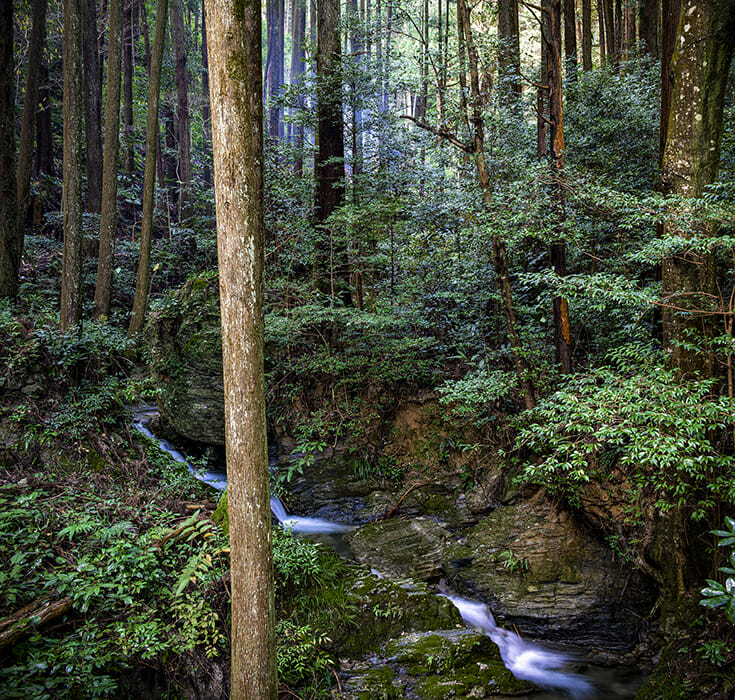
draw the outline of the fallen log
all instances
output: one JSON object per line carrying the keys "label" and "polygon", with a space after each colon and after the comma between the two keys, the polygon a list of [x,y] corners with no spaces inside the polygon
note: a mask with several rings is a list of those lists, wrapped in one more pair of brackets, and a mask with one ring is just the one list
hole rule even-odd
{"label": "fallen log", "polygon": [[62,599],[56,600],[48,598],[37,600],[24,607],[0,621],[0,650],[13,646],[25,636],[31,633],[34,629],[62,616],[71,610],[73,601],[69,596]]}

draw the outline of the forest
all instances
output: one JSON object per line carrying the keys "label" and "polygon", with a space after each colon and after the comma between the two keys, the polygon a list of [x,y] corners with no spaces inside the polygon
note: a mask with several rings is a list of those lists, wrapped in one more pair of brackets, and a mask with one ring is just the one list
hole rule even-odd
{"label": "forest", "polygon": [[735,2],[725,0],[5,0],[0,5],[0,584],[0,698],[372,699],[520,698],[733,698],[735,686]]}

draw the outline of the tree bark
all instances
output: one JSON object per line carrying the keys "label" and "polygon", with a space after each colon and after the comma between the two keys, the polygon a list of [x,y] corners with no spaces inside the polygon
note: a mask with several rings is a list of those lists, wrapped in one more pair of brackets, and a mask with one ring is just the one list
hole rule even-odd
{"label": "tree bark", "polygon": [[122,0],[110,0],[107,88],[105,115],[105,134],[99,252],[97,278],[94,302],[94,318],[108,317],[110,313],[115,250],[117,219],[117,191],[121,94],[122,34],[123,30],[122,15]]}
{"label": "tree bark", "polygon": [[16,156],[15,127],[15,90],[13,2],[9,0],[0,4],[0,167],[5,174],[0,185],[0,297],[15,297],[18,289],[20,260],[19,239],[19,229],[17,219]]}
{"label": "tree bark", "polygon": [[[36,171],[40,174],[51,174],[55,172],[54,157],[54,144],[51,115],[50,80],[47,55],[45,50],[41,60],[40,68],[38,98],[38,109],[36,113],[36,130],[37,136]],[[42,42],[45,48],[46,42],[46,31],[44,23],[43,30],[43,38]]]}
{"label": "tree bark", "polygon": [[663,0],[662,7],[661,78],[660,138],[659,151],[659,165],[663,163],[664,150],[669,123],[673,86],[673,78],[671,72],[672,58],[674,51],[681,8],[681,0]]}
{"label": "tree bark", "polygon": [[[551,217],[555,240],[551,242],[550,251],[551,263],[556,274],[562,278],[566,273],[566,246],[563,237],[563,225],[565,217],[565,202],[563,185],[564,175],[564,148],[561,47],[561,13],[560,0],[542,0],[548,19],[548,33],[543,36],[548,52],[549,120],[549,163],[551,171]],[[556,358],[563,373],[571,373],[571,348],[570,325],[567,300],[559,295],[554,295],[552,302]]]}
{"label": "tree bark", "polygon": [[191,147],[190,118],[188,102],[188,79],[186,38],[184,22],[182,0],[173,0],[172,9],[172,19],[174,32],[176,67],[177,105],[177,135],[179,159],[178,176],[178,195],[177,212],[179,222],[188,219],[191,213]]}
{"label": "tree bark", "polygon": [[202,104],[203,158],[203,167],[202,178],[206,189],[210,187],[212,183],[212,178],[210,166],[211,142],[211,115],[209,89],[209,76],[208,55],[206,21],[205,17],[204,0],[202,0],[202,52],[201,56],[202,62]]}
{"label": "tree bark", "polygon": [[660,56],[659,31],[658,31],[661,14],[661,0],[644,0],[640,20],[640,36],[644,43],[644,51],[657,60]]}
{"label": "tree bark", "polygon": [[[662,188],[664,192],[687,197],[699,197],[706,187],[716,179],[719,168],[724,99],[729,69],[735,44],[735,4],[718,0],[682,0],[680,18],[671,66],[673,88],[670,114],[662,165]],[[664,346],[675,366],[686,376],[698,372],[706,376],[714,374],[715,366],[713,354],[708,348],[700,352],[689,343],[684,344],[691,332],[709,338],[713,325],[711,314],[717,287],[714,253],[684,250],[665,257],[663,265],[663,324]],[[685,237],[692,234],[715,235],[710,224],[695,222],[695,231],[674,232]]]}
{"label": "tree bark", "polygon": [[[291,86],[297,86],[302,82],[305,65],[305,53],[304,46],[306,26],[306,0],[292,0],[292,33],[291,56]],[[303,169],[304,126],[300,123],[295,125],[295,149],[294,174],[298,177],[302,177]],[[297,108],[304,109],[305,105],[301,89],[297,91],[298,97]]]}
{"label": "tree bark", "polygon": [[567,79],[570,83],[575,81],[577,76],[577,64],[578,60],[577,53],[575,0],[564,0],[563,5],[563,22],[564,44],[564,52],[566,73]]}
{"label": "tree bark", "polygon": [[155,183],[158,137],[158,118],[162,63],[166,32],[166,22],[168,11],[168,0],[158,0],[155,32],[151,60],[151,72],[149,78],[148,105],[146,135],[146,153],[143,188],[143,196],[141,220],[140,249],[135,294],[128,333],[128,337],[134,337],[142,330],[146,313],[150,280],[150,264],[155,193]]}
{"label": "tree bark", "polygon": [[30,203],[30,188],[33,159],[33,149],[36,124],[36,114],[38,106],[38,90],[44,45],[47,0],[35,0],[33,4],[33,14],[27,73],[20,138],[18,150],[17,175],[17,230],[18,240],[17,244],[18,260],[22,257],[24,236]]}
{"label": "tree bark", "polygon": [[505,106],[518,105],[521,96],[520,63],[518,0],[499,0],[498,5],[497,25],[498,39],[498,86],[500,103]]}
{"label": "tree bark", "polygon": [[284,0],[266,0],[266,7],[267,54],[266,63],[266,78],[268,94],[268,135],[275,143],[282,134],[281,108],[276,104],[284,81]]}
{"label": "tree bark", "polygon": [[591,0],[582,0],[582,66],[584,71],[588,71],[592,70],[592,9]]}
{"label": "tree bark", "polygon": [[64,615],[72,609],[73,600],[67,597],[59,600],[51,600],[47,599],[35,601],[13,614],[0,621],[0,650],[11,648],[18,642],[26,636],[37,630],[41,626]]}
{"label": "tree bark", "polygon": [[83,139],[83,64],[82,31],[82,0],[64,0],[63,63],[63,105],[64,109],[63,182],[62,205],[64,226],[60,319],[61,331],[69,330],[81,320],[82,306],[82,253],[83,231],[82,199]]}
{"label": "tree bark", "polygon": [[[316,189],[316,221],[322,225],[340,205],[343,199],[344,165],[344,139],[340,31],[340,0],[317,0],[318,19],[317,24],[318,39],[317,46],[317,113],[318,147],[315,163]],[[324,292],[341,299],[346,305],[350,304],[349,270],[346,242],[335,235],[332,227],[323,226],[324,239],[317,242],[314,267],[314,278],[316,286]]]}
{"label": "tree bark", "polygon": [[86,208],[89,212],[99,214],[101,210],[102,171],[103,163],[101,119],[102,89],[100,78],[100,71],[97,34],[97,0],[83,0],[83,67],[86,157],[87,179],[87,189]]}
{"label": "tree bark", "polygon": [[236,700],[275,700],[278,694],[275,639],[274,581],[272,566],[271,522],[265,409],[263,327],[264,230],[263,213],[263,164],[260,1],[206,0],[206,20],[211,30],[208,46],[212,116],[225,402],[225,418],[232,600],[231,699]]}
{"label": "tree bark", "polygon": [[125,172],[128,178],[132,178],[135,170],[133,119],[133,76],[134,72],[133,53],[133,14],[132,10],[133,0],[125,0],[124,15],[123,60],[123,116],[124,138],[124,152]]}

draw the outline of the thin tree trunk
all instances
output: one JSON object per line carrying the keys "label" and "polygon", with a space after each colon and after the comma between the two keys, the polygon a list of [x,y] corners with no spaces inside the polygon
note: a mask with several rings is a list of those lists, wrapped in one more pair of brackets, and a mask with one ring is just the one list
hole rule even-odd
{"label": "thin tree trunk", "polygon": [[584,72],[592,70],[592,6],[591,0],[582,0],[582,63]]}
{"label": "thin tree trunk", "polygon": [[98,267],[94,303],[94,318],[108,317],[110,313],[115,250],[117,219],[117,192],[121,90],[122,40],[123,25],[122,14],[122,0],[110,0],[109,38],[108,57],[107,90],[105,112],[105,135],[99,251]]}
{"label": "thin tree trunk", "polygon": [[[305,52],[304,47],[306,24],[306,0],[293,0],[292,23],[291,68],[291,85],[297,88],[297,106],[298,110],[303,110],[305,106],[302,90],[298,88],[303,79],[305,63]],[[304,124],[298,123],[295,127],[295,149],[294,174],[300,178],[303,174]]]}
{"label": "thin tree trunk", "polygon": [[570,83],[575,81],[577,76],[577,64],[578,60],[577,53],[576,27],[575,8],[575,0],[564,0],[563,5],[563,13],[564,53],[566,68],[566,75],[567,79]]}
{"label": "thin tree trunk", "polygon": [[602,0],[604,12],[604,17],[606,44],[606,55],[608,62],[617,65],[618,60],[616,40],[615,39],[615,31],[613,5],[613,0]]}
{"label": "thin tree trunk", "polygon": [[209,77],[208,54],[206,22],[204,4],[205,0],[202,0],[202,52],[201,56],[202,60],[202,103],[203,157],[203,173],[202,175],[204,184],[207,189],[212,185],[212,178],[210,166],[211,142],[211,114],[209,88]]}
{"label": "thin tree trunk", "polygon": [[[317,222],[321,224],[340,206],[343,197],[344,165],[344,133],[343,122],[340,31],[340,0],[318,0],[317,93],[318,149],[315,164],[315,171],[317,191],[316,214]],[[317,287],[324,292],[341,299],[345,305],[350,305],[349,270],[346,242],[337,236],[333,227],[323,227],[325,238],[317,244],[314,269],[314,279]]]}
{"label": "thin tree trunk", "polygon": [[[550,250],[553,269],[560,278],[566,274],[566,247],[563,237],[563,227],[565,216],[565,207],[563,183],[564,175],[564,142],[562,92],[561,25],[562,14],[560,0],[543,0],[543,5],[548,21],[547,27],[548,31],[544,36],[548,51],[549,121],[549,163],[551,171],[551,217],[555,240],[551,242]],[[571,373],[571,342],[567,300],[559,295],[555,295],[552,300],[556,357],[563,373]]]}
{"label": "thin tree trunk", "polygon": [[140,251],[135,294],[128,333],[128,337],[134,337],[142,330],[145,318],[150,284],[150,264],[155,192],[156,157],[158,139],[158,118],[162,63],[166,32],[166,22],[168,11],[168,0],[158,0],[154,40],[152,51],[147,108],[146,147],[140,241]]}
{"label": "thin tree trunk", "polygon": [[505,106],[518,106],[521,95],[520,70],[520,54],[519,31],[518,0],[499,0],[498,5],[497,25],[498,39],[498,86],[500,103]]}
{"label": "thin tree trunk", "polygon": [[660,57],[660,53],[659,34],[658,30],[659,22],[661,15],[661,0],[643,0],[643,4],[640,23],[640,36],[644,43],[644,51],[656,59]]}
{"label": "thin tree trunk", "polygon": [[0,185],[0,297],[15,297],[18,289],[20,260],[18,216],[17,209],[15,119],[15,88],[13,2],[9,0],[0,4],[0,167],[5,174]]}
{"label": "thin tree trunk", "polygon": [[101,120],[102,86],[100,80],[100,63],[98,51],[97,8],[97,0],[83,0],[83,43],[85,134],[87,178],[87,211],[99,214],[101,210],[102,168],[103,154]]}
{"label": "thin tree trunk", "polygon": [[24,236],[30,203],[30,188],[33,159],[33,150],[38,100],[38,88],[44,45],[47,0],[35,0],[33,4],[33,14],[26,83],[17,164],[17,249],[18,261],[22,256]]}
{"label": "thin tree trunk", "polygon": [[609,52],[606,47],[606,34],[605,30],[606,26],[605,19],[605,4],[607,0],[597,0],[598,27],[600,54],[600,65],[604,64],[607,60]]}
{"label": "thin tree trunk", "polygon": [[132,8],[133,0],[125,0],[124,15],[123,62],[123,116],[124,138],[124,152],[125,172],[129,179],[132,179],[135,170],[133,120],[133,75],[134,71],[133,58],[133,17]]}
{"label": "thin tree trunk", "polygon": [[179,222],[188,219],[191,213],[191,147],[190,118],[188,102],[188,80],[186,38],[184,23],[182,0],[173,0],[172,7],[176,63],[177,107],[177,137],[179,158],[178,167],[178,195],[177,212]]}
{"label": "thin tree trunk", "polygon": [[[458,26],[463,32],[464,36],[460,36],[460,44],[463,39],[467,52],[472,100],[472,104],[469,118],[472,125],[476,167],[486,207],[492,203],[492,183],[485,159],[484,142],[484,122],[482,114],[482,104],[483,98],[480,88],[477,53],[472,36],[470,13],[465,0],[457,0]],[[511,353],[526,408],[531,410],[536,404],[535,391],[529,375],[529,368],[524,354],[521,340],[517,330],[517,321],[513,299],[505,243],[496,230],[492,236],[493,248],[493,261],[502,299]]]}
{"label": "thin tree trunk", "polygon": [[82,306],[82,252],[83,230],[82,203],[83,135],[83,63],[82,32],[82,0],[64,0],[63,65],[64,86],[63,91],[64,118],[63,129],[64,136],[63,157],[63,187],[62,204],[64,227],[60,315],[60,327],[62,331],[70,330],[81,320]]}
{"label": "thin tree trunk", "polygon": [[264,243],[263,202],[263,163],[260,1],[206,0],[207,22],[211,30],[209,48],[216,204],[224,383],[232,606],[231,700],[276,700],[278,693],[275,633],[275,616],[264,378],[263,319]]}
{"label": "thin tree trunk", "polygon": [[[37,143],[36,154],[36,171],[40,174],[51,174],[55,172],[54,157],[54,145],[51,114],[50,85],[50,80],[47,56],[45,49],[41,61],[40,69],[38,95],[38,109],[36,113],[36,139]],[[46,43],[46,31],[44,23],[43,32],[43,42],[44,48]]]}
{"label": "thin tree trunk", "polygon": [[269,137],[275,142],[280,138],[282,131],[281,109],[276,103],[279,97],[284,80],[284,0],[266,0],[267,16],[266,21],[267,41],[266,78],[268,93],[268,111]]}

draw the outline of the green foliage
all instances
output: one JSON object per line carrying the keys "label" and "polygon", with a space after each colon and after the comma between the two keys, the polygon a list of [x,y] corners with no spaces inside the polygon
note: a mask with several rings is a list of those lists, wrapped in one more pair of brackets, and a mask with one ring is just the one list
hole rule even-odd
{"label": "green foliage", "polygon": [[[0,487],[0,586],[4,593],[1,613],[5,615],[46,595],[54,599],[70,596],[74,608],[66,624],[35,634],[15,646],[12,662],[0,667],[0,683],[8,697],[94,698],[120,694],[120,677],[140,660],[164,663],[170,658],[198,648],[210,658],[224,653],[225,641],[222,612],[213,606],[217,597],[213,592],[227,568],[226,548],[211,522],[192,516],[179,526],[174,516],[151,505],[127,505],[115,490],[102,495],[89,488],[56,490],[52,481],[33,488],[10,484]],[[192,569],[191,560],[207,563]]]}
{"label": "green foliage", "polygon": [[625,364],[620,370],[603,368],[570,377],[563,388],[541,401],[536,409],[522,415],[515,446],[530,451],[531,458],[523,467],[520,480],[546,486],[551,492],[560,493],[577,503],[579,491],[591,480],[604,481],[616,469],[620,469],[630,483],[629,504],[632,508],[642,492],[649,493],[658,509],[685,508],[695,520],[711,513],[716,502],[735,503],[735,481],[732,474],[731,457],[726,448],[733,425],[734,407],[729,399],[712,395],[715,380],[698,380],[682,384],[674,373],[656,362],[634,367]]}
{"label": "green foliage", "polygon": [[728,620],[735,626],[735,518],[725,517],[726,530],[716,530],[712,532],[718,539],[718,546],[731,548],[728,566],[723,566],[718,569],[725,577],[724,584],[712,579],[707,579],[707,586],[700,591],[703,597],[700,601],[700,605],[710,609],[724,608],[724,612]]}

